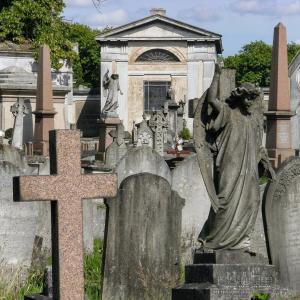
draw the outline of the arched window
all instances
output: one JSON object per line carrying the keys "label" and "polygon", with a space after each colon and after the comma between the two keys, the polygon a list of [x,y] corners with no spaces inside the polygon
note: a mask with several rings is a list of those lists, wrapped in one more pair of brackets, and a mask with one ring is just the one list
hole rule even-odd
{"label": "arched window", "polygon": [[177,56],[172,53],[169,51],[162,49],[151,49],[141,54],[136,60],[138,62],[178,62],[180,61]]}

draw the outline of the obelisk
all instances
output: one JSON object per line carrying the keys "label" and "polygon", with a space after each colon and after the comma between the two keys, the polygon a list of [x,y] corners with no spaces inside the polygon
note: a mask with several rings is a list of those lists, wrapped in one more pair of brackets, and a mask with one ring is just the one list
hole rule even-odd
{"label": "obelisk", "polygon": [[33,113],[35,114],[35,122],[34,145],[34,153],[40,155],[49,156],[49,131],[54,129],[54,116],[56,112],[54,110],[53,103],[52,84],[51,69],[50,50],[48,45],[41,46],[39,51],[38,66],[37,90],[36,105],[36,109]]}
{"label": "obelisk", "polygon": [[294,114],[290,109],[290,94],[289,89],[288,66],[287,44],[286,29],[282,23],[279,23],[274,29],[272,59],[271,76],[270,95],[268,111],[264,114],[267,116],[267,123],[266,146],[270,158],[274,167],[278,168],[282,162],[291,156],[295,155],[295,151],[291,147],[291,130],[290,119]]}

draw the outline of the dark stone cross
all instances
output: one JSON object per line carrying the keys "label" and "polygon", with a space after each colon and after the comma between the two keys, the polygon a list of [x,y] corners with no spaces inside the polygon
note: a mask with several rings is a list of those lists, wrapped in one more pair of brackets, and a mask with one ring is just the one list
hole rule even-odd
{"label": "dark stone cross", "polygon": [[51,175],[43,176],[23,176],[14,178],[14,201],[51,201],[51,214],[53,277],[53,299],[60,300],[84,300],[83,250],[83,216],[82,199],[88,199],[104,197],[112,197],[116,196],[117,190],[117,178],[115,174],[81,174],[81,161],[80,132],[73,130],[54,130],[49,133],[50,139],[50,171]]}

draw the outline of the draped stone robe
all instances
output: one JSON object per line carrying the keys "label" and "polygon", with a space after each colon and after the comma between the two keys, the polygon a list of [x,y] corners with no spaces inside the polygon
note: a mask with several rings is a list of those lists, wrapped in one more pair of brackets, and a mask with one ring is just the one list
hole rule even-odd
{"label": "draped stone robe", "polygon": [[198,238],[203,240],[205,248],[218,249],[238,249],[249,248],[250,244],[250,235],[254,227],[259,207],[260,199],[258,179],[258,170],[257,159],[258,153],[257,134],[258,126],[255,118],[253,114],[245,115],[237,108],[232,110],[226,103],[221,103],[221,110],[216,118],[209,123],[209,130],[218,134],[215,142],[216,152],[214,163],[214,179],[218,200],[217,209],[211,209],[209,216]]}

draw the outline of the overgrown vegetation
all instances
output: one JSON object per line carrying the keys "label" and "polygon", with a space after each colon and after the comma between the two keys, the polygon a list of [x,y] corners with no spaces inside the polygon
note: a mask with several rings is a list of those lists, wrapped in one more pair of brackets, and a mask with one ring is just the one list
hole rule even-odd
{"label": "overgrown vegetation", "polygon": [[101,299],[101,291],[100,284],[101,280],[102,258],[103,248],[103,244],[102,240],[95,240],[94,243],[94,250],[92,254],[88,255],[85,256],[84,261],[85,288],[85,291],[87,295],[89,300],[97,300]]}
{"label": "overgrown vegetation", "polygon": [[[10,278],[9,282],[4,280],[5,274],[0,274],[0,300],[23,300],[25,295],[30,295],[42,292],[43,286],[44,269],[36,267],[30,271],[26,280],[22,280],[22,274],[21,270],[15,271]],[[101,240],[95,240],[93,253],[84,256],[84,262],[85,290],[89,300],[101,300],[101,286],[100,288],[101,278],[102,258],[103,244]],[[49,258],[47,263],[51,262],[51,258]]]}
{"label": "overgrown vegetation", "polygon": [[186,127],[185,126],[179,134],[179,138],[180,137],[185,140],[190,140],[192,137],[190,132],[188,128]]}
{"label": "overgrown vegetation", "polygon": [[253,295],[252,300],[268,300],[270,297],[270,295],[266,293],[260,293],[257,292],[253,293]]}

